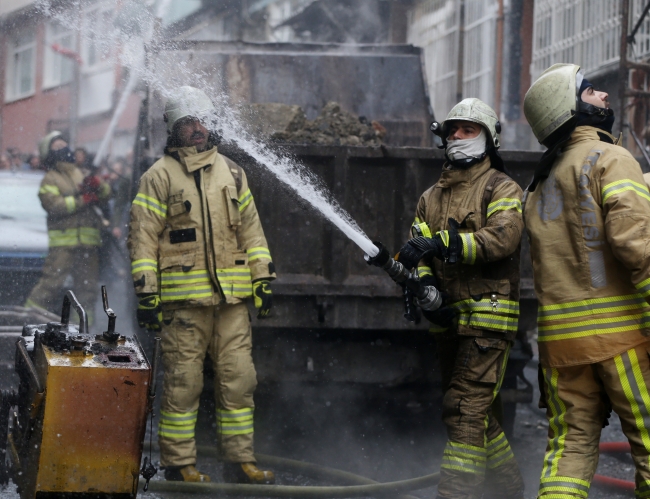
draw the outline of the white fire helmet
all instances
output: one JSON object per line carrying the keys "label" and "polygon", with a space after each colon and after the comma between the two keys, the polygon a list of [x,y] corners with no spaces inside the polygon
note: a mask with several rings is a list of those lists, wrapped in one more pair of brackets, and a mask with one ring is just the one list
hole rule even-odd
{"label": "white fire helmet", "polygon": [[215,113],[216,110],[210,98],[201,90],[197,88],[189,86],[182,86],[175,90],[168,100],[165,106],[164,119],[167,125],[168,132],[171,133],[175,124],[181,119],[187,117],[191,117],[199,119],[206,118]]}

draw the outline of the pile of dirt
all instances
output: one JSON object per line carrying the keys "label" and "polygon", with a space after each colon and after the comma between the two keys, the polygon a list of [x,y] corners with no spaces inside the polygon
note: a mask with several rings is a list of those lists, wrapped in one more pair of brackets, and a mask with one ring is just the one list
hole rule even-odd
{"label": "pile of dirt", "polygon": [[370,121],[366,118],[354,115],[342,109],[341,105],[335,102],[328,102],[322,109],[318,117],[312,121],[307,120],[303,110],[298,106],[291,106],[280,104],[253,104],[250,112],[257,116],[257,130],[273,142],[282,143],[357,146],[380,146],[386,133],[385,127],[375,121]]}

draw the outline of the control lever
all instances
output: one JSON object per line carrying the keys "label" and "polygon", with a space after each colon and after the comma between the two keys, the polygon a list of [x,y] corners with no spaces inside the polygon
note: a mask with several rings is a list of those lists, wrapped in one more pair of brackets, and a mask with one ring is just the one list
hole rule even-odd
{"label": "control lever", "polygon": [[76,311],[80,319],[79,330],[79,334],[88,334],[89,329],[88,326],[88,318],[86,312],[77,299],[74,293],[69,289],[64,296],[61,318],[61,324],[68,327],[71,304]]}
{"label": "control lever", "polygon": [[120,335],[119,333],[115,332],[116,315],[113,310],[109,307],[106,286],[102,284],[101,289],[103,308],[105,312],[108,317],[108,330],[103,332],[103,339],[110,343],[114,343],[119,339]]}

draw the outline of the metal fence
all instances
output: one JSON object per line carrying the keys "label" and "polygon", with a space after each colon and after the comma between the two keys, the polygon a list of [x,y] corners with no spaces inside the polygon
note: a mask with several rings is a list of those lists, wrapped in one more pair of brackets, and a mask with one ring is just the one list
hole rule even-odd
{"label": "metal fence", "polygon": [[[443,118],[456,102],[458,82],[461,14],[460,3],[456,0],[421,0],[409,11],[408,30],[408,42],[423,48],[426,71],[432,105],[437,118]],[[498,0],[465,0],[463,22],[462,95],[480,98],[492,106],[494,102],[494,68],[496,53],[496,26],[498,11]]]}
{"label": "metal fence", "polygon": [[[531,75],[534,81],[549,65],[562,62],[579,64],[591,77],[612,71],[617,66],[619,59],[620,35],[620,0],[536,0],[534,6],[533,52],[531,68]],[[630,47],[630,58],[639,60],[650,56],[650,19],[645,19],[636,36],[636,43]],[[635,24],[648,0],[632,0],[630,6],[630,28]]]}

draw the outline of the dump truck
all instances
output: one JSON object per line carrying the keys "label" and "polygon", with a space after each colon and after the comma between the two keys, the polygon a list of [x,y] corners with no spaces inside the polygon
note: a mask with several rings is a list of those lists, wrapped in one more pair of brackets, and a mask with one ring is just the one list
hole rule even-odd
{"label": "dump truck", "polygon": [[[420,49],[409,45],[349,46],[306,44],[265,44],[177,41],[158,44],[149,51],[148,70],[166,82],[167,88],[190,84],[227,94],[236,105],[267,103],[301,106],[308,119],[313,119],[326,102],[334,101],[349,112],[380,123],[386,134],[381,147],[307,144],[272,144],[316,174],[335,198],[372,240],[379,240],[395,252],[406,242],[419,196],[439,178],[445,154],[435,146],[429,126],[434,117],[429,103]],[[273,316],[265,320],[253,320],[254,356],[259,382],[267,387],[330,383],[363,386],[367,393],[419,414],[436,405],[441,394],[434,341],[424,321],[418,324],[404,321],[402,290],[381,271],[364,263],[363,252],[246,152],[225,144],[221,150],[239,163],[246,171],[279,276],[273,283],[274,303]],[[536,303],[532,288],[532,271],[523,241],[520,335],[512,354],[501,397],[505,408],[505,427],[512,427],[515,403],[532,401],[532,386],[523,376],[523,368],[532,356],[526,334],[535,324]],[[141,107],[136,154],[135,182],[163,152],[167,136],[163,116],[164,96],[151,85]],[[517,182],[524,187],[540,157],[538,152],[502,151],[505,164]]]}

